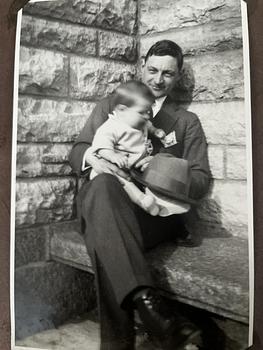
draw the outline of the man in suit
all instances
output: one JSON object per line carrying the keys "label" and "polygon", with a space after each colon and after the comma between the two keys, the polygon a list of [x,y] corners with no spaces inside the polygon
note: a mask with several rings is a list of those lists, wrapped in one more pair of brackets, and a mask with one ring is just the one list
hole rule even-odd
{"label": "man in suit", "polygon": [[[78,195],[78,210],[87,248],[93,262],[99,306],[101,333],[101,350],[134,350],[134,328],[133,313],[135,308],[150,335],[162,342],[164,349],[175,349],[180,347],[199,333],[198,327],[170,309],[167,300],[160,295],[155,287],[145,259],[144,252],[167,240],[175,239],[186,232],[179,214],[166,217],[153,217],[131,202],[114,173],[127,179],[130,175],[104,159],[99,159],[88,151],[96,131],[112,111],[112,101],[110,96],[98,103],[93,111],[75,143],[70,155],[70,165],[78,175],[88,174],[91,166],[99,175],[91,181],[85,181]],[[161,143],[153,139],[153,154],[139,161],[136,166],[144,172],[153,155],[159,152],[167,152],[176,157],[188,160],[191,170],[190,198],[198,200],[207,192],[209,183],[209,171],[206,140],[198,116],[180,108],[174,103],[169,95],[176,83],[180,78],[183,65],[182,49],[172,41],[163,40],[152,46],[146,55],[142,69],[142,80],[151,90],[156,99],[153,109],[153,123],[155,127],[163,129],[167,135],[174,132],[174,141],[170,147],[164,148]]]}

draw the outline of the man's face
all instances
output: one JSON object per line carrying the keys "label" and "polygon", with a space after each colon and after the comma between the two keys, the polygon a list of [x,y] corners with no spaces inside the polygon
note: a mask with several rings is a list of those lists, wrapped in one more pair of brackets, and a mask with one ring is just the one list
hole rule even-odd
{"label": "man's face", "polygon": [[178,68],[177,58],[168,55],[164,56],[153,56],[155,55],[149,57],[145,63],[143,64],[142,77],[143,82],[149,87],[156,98],[162,97],[168,95],[169,93],[175,85],[175,83],[179,80],[180,76],[180,72]]}

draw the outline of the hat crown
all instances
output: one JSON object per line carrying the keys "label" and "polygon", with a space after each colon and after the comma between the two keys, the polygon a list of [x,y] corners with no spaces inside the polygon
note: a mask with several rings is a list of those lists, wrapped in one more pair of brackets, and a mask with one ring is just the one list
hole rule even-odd
{"label": "hat crown", "polygon": [[191,199],[187,196],[189,196],[190,185],[191,181],[191,170],[188,161],[180,158],[177,158],[172,155],[168,153],[159,153],[154,156],[149,163],[148,167],[146,169],[141,175],[140,177],[136,176],[136,180],[144,184],[156,193],[172,198],[187,202],[191,202]]}

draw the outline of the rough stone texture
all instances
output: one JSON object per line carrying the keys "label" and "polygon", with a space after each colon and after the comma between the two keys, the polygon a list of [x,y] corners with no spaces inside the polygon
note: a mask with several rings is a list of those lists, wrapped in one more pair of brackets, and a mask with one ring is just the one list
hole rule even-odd
{"label": "rough stone texture", "polygon": [[16,338],[20,339],[43,330],[56,327],[71,317],[81,314],[94,307],[95,303],[95,295],[93,281],[93,277],[89,274],[58,263],[50,262],[52,263],[38,263],[32,264],[16,269],[15,280],[15,300]]}
{"label": "rough stone texture", "polygon": [[204,53],[210,51],[222,51],[242,48],[242,29],[240,19],[241,18],[225,20],[224,22],[215,22],[202,25],[188,27],[160,33],[155,33],[154,35],[141,37],[140,46],[142,56],[146,54],[149,48],[157,41],[165,39],[174,41],[180,46],[181,46],[185,55],[195,55]]}
{"label": "rough stone texture", "polygon": [[[82,239],[80,234],[76,234],[76,228],[80,233],[80,228],[77,222],[72,221],[72,222],[53,225],[51,233],[50,242],[50,246],[51,258],[55,259],[55,260],[69,264],[73,267],[78,267],[83,264],[83,269],[89,272],[93,272],[91,260],[87,253],[87,249]],[[71,248],[74,246],[74,249]]]}
{"label": "rough stone texture", "polygon": [[17,229],[15,235],[15,266],[18,267],[34,262],[47,260],[49,253],[49,245],[48,228],[43,226],[39,226],[34,228],[21,229]]}
{"label": "rough stone texture", "polygon": [[175,1],[171,0],[167,0],[155,2],[151,0],[143,0],[141,3],[141,21],[140,30],[142,34],[159,31],[160,32],[173,28],[177,28],[193,26],[200,24],[208,23],[214,21],[224,21],[229,18],[238,18],[241,22],[241,9],[240,2],[236,0],[194,0],[194,4],[192,0],[179,0]]}
{"label": "rough stone texture", "polygon": [[[208,239],[203,239],[201,246],[189,249],[190,248],[177,247],[170,244],[158,248],[147,254],[149,262],[152,267],[159,285],[175,293],[177,299],[186,303],[229,317],[233,319],[247,322],[248,318],[248,258],[247,241],[231,237],[216,237]],[[88,256],[84,244],[83,238],[77,232],[70,229],[67,231],[61,231],[54,234],[52,238],[51,249],[52,256],[69,264],[76,264],[78,267],[86,270],[90,268]],[[62,245],[65,249],[60,249]]]}
{"label": "rough stone texture", "polygon": [[230,147],[232,148],[228,148],[226,152],[227,163],[226,171],[227,169],[227,177],[231,179],[246,179],[247,177],[247,168],[246,149],[244,148],[238,148]]}
{"label": "rough stone texture", "polygon": [[133,33],[136,29],[137,5],[137,1],[131,0],[105,0],[101,1],[91,0],[67,0],[62,1],[60,0],[53,2],[45,2],[29,4],[24,7],[25,12],[31,14],[51,17],[64,20],[75,23],[102,28],[113,29],[117,31],[128,33]]}
{"label": "rough stone texture", "polygon": [[212,54],[203,55],[193,58],[189,58],[185,60],[183,75],[178,85],[179,91],[175,93],[175,99],[182,101],[211,101],[227,99],[240,99],[244,97],[243,66],[243,55],[242,50],[233,50],[235,51],[220,52]]}
{"label": "rough stone texture", "polygon": [[233,101],[232,102],[208,103],[204,104],[198,103],[193,103],[189,106],[189,110],[197,114],[202,124],[208,143],[214,144],[237,145],[246,145],[246,135],[245,116],[244,101]]}
{"label": "rough stone texture", "polygon": [[226,182],[218,181],[214,181],[211,190],[206,199],[203,200],[198,208],[198,212],[201,218],[202,219],[209,222],[215,222],[220,225],[224,228],[231,233],[234,227],[246,227],[248,221],[247,192],[247,185],[245,181],[241,182],[235,181]]}
{"label": "rough stone texture", "polygon": [[96,55],[96,45],[97,39],[96,30],[91,28],[86,28],[82,26],[67,24],[60,22],[56,22],[33,17],[31,16],[22,16],[21,37],[21,43],[39,48],[47,48],[53,50],[57,50],[66,51],[72,53],[78,53],[82,55]]}
{"label": "rough stone texture", "polygon": [[37,99],[29,97],[19,97],[18,116],[18,141],[25,142],[67,142],[74,141],[87,120],[89,115],[94,107],[94,103],[66,101],[57,101],[45,99]]}
{"label": "rough stone texture", "polygon": [[59,176],[63,175],[67,175],[71,173],[71,169],[68,163],[68,155],[72,147],[72,144],[18,144],[17,149],[17,169],[16,167],[18,177],[31,177],[53,175]]}
{"label": "rough stone texture", "polygon": [[70,63],[70,96],[73,97],[82,99],[95,97],[94,98],[102,97],[113,91],[120,82],[134,76],[135,72],[135,66],[111,61],[107,61],[90,58],[85,59],[80,57],[72,57]]}
{"label": "rough stone texture", "polygon": [[121,60],[131,62],[135,62],[137,55],[137,47],[135,37],[123,35],[118,33],[108,32],[104,32],[100,31],[99,34],[99,56],[109,58]]}
{"label": "rough stone texture", "polygon": [[[55,329],[44,331],[16,342],[16,346],[22,346],[34,348],[49,349],[52,347],[52,350],[71,350],[75,349],[80,350],[99,350],[100,345],[99,326],[99,321],[94,312],[90,312],[82,317],[79,317]],[[243,350],[247,348],[248,342],[248,326],[241,323],[228,320],[224,318],[216,317],[210,318],[212,316],[196,309],[195,308],[194,313],[198,323],[199,318],[201,323],[205,325],[204,337],[210,346],[208,349],[214,349],[216,344],[218,349],[223,350],[220,344],[224,346],[224,350]],[[138,325],[136,341],[136,350],[160,350],[160,347],[154,346],[147,336],[144,329]],[[197,348],[188,345],[184,349],[189,349],[196,350]],[[226,345],[221,339],[226,337]],[[215,323],[217,324],[218,328],[215,328]],[[219,330],[222,329],[224,334]],[[186,309],[182,307],[184,311]]]}
{"label": "rough stone texture", "polygon": [[224,150],[222,147],[214,146],[209,146],[208,151],[209,162],[210,168],[212,175],[213,178],[218,179],[223,179],[224,177]]}
{"label": "rough stone texture", "polygon": [[60,96],[66,96],[68,91],[68,58],[62,54],[39,49],[27,48],[22,46],[20,50],[19,80],[19,92],[45,95]]}
{"label": "rough stone texture", "polygon": [[16,185],[16,191],[17,195],[16,202],[16,227],[28,225],[48,223],[71,219],[73,214],[73,201],[75,193],[76,183],[74,178],[66,178],[52,179],[44,178],[32,181],[18,180]]}
{"label": "rough stone texture", "polygon": [[[223,226],[220,220],[217,221],[212,218],[208,219],[212,221],[206,221],[207,218],[204,214],[204,219],[199,219],[197,213],[197,218],[193,221],[186,220],[187,225],[190,232],[191,232],[195,235],[201,235],[209,238],[214,237],[222,236],[223,237],[227,237],[231,236],[247,240],[248,238],[248,228],[247,224],[241,224],[235,225],[235,224]],[[214,210],[212,206],[211,211]]]}

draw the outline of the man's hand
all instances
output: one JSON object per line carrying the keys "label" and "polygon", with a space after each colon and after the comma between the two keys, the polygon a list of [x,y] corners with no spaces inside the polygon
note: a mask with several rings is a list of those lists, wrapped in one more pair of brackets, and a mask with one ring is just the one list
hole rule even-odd
{"label": "man's hand", "polygon": [[85,157],[85,162],[89,164],[94,170],[97,174],[107,173],[120,176],[130,181],[130,177],[128,173],[121,169],[116,165],[109,161],[102,158],[97,158],[94,154],[90,152],[86,152]]}
{"label": "man's hand", "polygon": [[144,158],[139,161],[135,164],[135,168],[138,168],[136,169],[140,168],[142,172],[143,171],[148,167],[150,160],[154,157],[152,156],[148,156]]}

